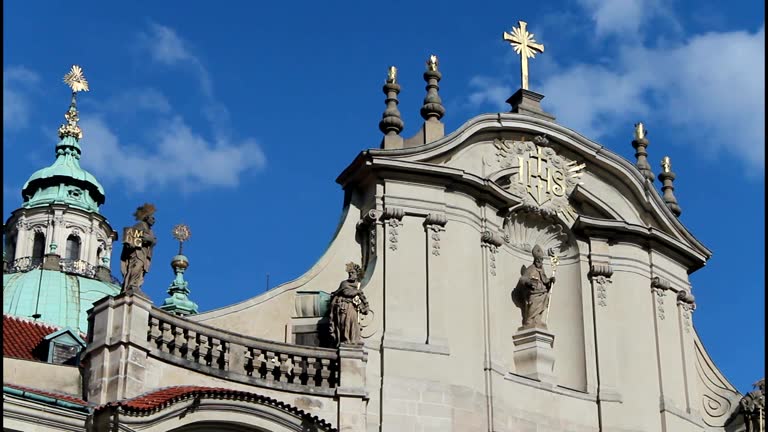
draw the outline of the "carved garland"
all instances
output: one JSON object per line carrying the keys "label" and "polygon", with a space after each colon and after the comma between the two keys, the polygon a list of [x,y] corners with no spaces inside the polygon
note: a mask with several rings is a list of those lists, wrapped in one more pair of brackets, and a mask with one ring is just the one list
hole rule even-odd
{"label": "carved garland", "polygon": [[597,299],[596,300],[599,305],[603,307],[607,306],[607,286],[612,283],[611,277],[613,273],[612,267],[608,264],[593,264],[590,268],[589,277],[594,285]]}
{"label": "carved garland", "polygon": [[489,258],[489,271],[492,276],[496,276],[497,272],[496,271],[496,256],[498,249],[504,242],[503,237],[497,233],[488,230],[482,233],[481,240],[481,247],[488,248],[489,252],[488,256]]}
{"label": "carved garland", "polygon": [[692,293],[686,290],[682,290],[677,292],[677,304],[681,309],[682,315],[684,322],[684,327],[686,332],[690,334],[691,328],[691,315],[696,307],[695,298]]}
{"label": "carved garland", "polygon": [[447,223],[447,218],[445,214],[439,213],[429,213],[425,219],[424,224],[426,232],[431,238],[432,242],[431,251],[432,255],[439,256],[440,254],[440,239],[441,241],[440,233],[445,230],[445,226]]}
{"label": "carved garland", "polygon": [[402,220],[405,214],[403,208],[390,207],[386,207],[382,213],[381,218],[387,228],[388,233],[389,247],[390,250],[395,251],[398,249],[398,236],[399,232],[398,229],[402,224]]}
{"label": "carved garland", "polygon": [[658,277],[653,277],[651,284],[651,290],[655,295],[655,299],[657,306],[657,311],[659,319],[664,320],[665,318],[664,301],[665,291],[671,289],[671,285],[669,281],[665,279]]}

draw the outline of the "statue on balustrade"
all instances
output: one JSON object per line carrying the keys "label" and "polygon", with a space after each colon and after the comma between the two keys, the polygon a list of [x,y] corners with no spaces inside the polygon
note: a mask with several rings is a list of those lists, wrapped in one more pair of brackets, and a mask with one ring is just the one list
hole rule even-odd
{"label": "statue on balustrade", "polygon": [[369,306],[366,298],[359,285],[363,274],[362,268],[357,264],[351,262],[345,267],[349,277],[340,283],[338,289],[331,294],[330,309],[330,332],[336,345],[345,344],[362,345],[360,317],[369,313]]}
{"label": "statue on balustrade", "polygon": [[521,275],[516,286],[512,292],[512,298],[515,305],[521,309],[522,316],[523,328],[529,328],[536,327],[546,329],[546,314],[548,310],[550,301],[551,289],[555,281],[555,276],[549,277],[546,275],[543,265],[545,254],[543,250],[539,245],[535,245],[532,250],[533,260],[533,264],[522,268]]}
{"label": "statue on balustrade", "polygon": [[157,208],[152,204],[146,203],[136,209],[134,216],[138,222],[131,227],[125,228],[123,232],[123,246],[121,254],[121,271],[123,278],[122,292],[129,292],[137,294],[143,294],[141,289],[146,274],[150,268],[153,249],[156,243],[156,238],[151,230],[155,222],[154,214]]}

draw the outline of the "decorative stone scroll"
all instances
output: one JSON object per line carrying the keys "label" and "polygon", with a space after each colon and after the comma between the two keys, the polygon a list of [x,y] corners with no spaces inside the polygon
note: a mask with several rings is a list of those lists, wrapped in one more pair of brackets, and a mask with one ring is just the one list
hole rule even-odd
{"label": "decorative stone scroll", "polygon": [[521,198],[521,208],[552,217],[556,215],[569,224],[575,221],[577,214],[569,202],[569,197],[577,185],[586,165],[575,161],[571,161],[558,154],[551,148],[547,136],[536,136],[533,141],[495,140],[494,145],[496,149],[496,164],[501,170],[489,178]]}
{"label": "decorative stone scroll", "polygon": [[652,279],[651,286],[651,290],[655,295],[655,299],[657,312],[659,319],[664,320],[665,318],[664,302],[663,297],[665,296],[665,292],[671,288],[671,284],[668,280],[661,278],[657,276]]}
{"label": "decorative stone scroll", "polygon": [[395,251],[398,249],[398,236],[399,232],[398,229],[402,224],[402,220],[405,213],[402,208],[390,207],[384,208],[384,210],[380,218],[384,223],[387,231],[387,236],[390,250]]}
{"label": "decorative stone scroll", "polygon": [[496,276],[497,273],[496,256],[498,249],[504,242],[503,236],[495,232],[487,230],[481,235],[481,246],[488,249],[490,253],[488,254],[489,260],[489,271],[492,276]]}
{"label": "decorative stone scroll", "polygon": [[425,219],[424,224],[425,230],[432,240],[431,251],[432,255],[439,256],[440,254],[440,239],[441,241],[440,233],[445,230],[445,226],[447,223],[447,218],[445,214],[439,213],[429,213]]}
{"label": "decorative stone scroll", "polygon": [[569,235],[567,230],[560,224],[547,219],[538,214],[524,211],[515,211],[505,218],[503,226],[504,236],[504,240],[512,246],[520,250],[527,252],[531,252],[534,245],[538,244],[545,250],[554,250],[559,252],[558,255],[562,255],[569,247]]}
{"label": "decorative stone scroll", "polygon": [[607,306],[607,286],[613,283],[611,279],[610,279],[613,273],[612,267],[608,264],[596,264],[598,263],[590,265],[589,277],[594,285],[597,299],[596,300],[597,304],[603,307]]}
{"label": "decorative stone scroll", "polygon": [[380,212],[374,209],[371,209],[363,215],[363,217],[357,222],[356,227],[358,234],[361,238],[360,242],[362,251],[362,268],[367,268],[367,265],[372,257],[376,255],[376,231],[377,227],[376,222]]}

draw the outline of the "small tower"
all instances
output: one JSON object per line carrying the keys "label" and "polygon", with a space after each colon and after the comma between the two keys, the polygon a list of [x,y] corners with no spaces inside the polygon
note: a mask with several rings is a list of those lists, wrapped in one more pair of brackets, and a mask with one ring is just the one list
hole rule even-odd
{"label": "small tower", "polygon": [[663,199],[667,206],[676,217],[681,216],[681,209],[674,195],[674,189],[673,182],[676,178],[675,174],[671,170],[671,159],[666,155],[662,160],[661,164],[662,170],[658,177],[662,184]]}
{"label": "small tower", "polygon": [[442,77],[441,73],[438,69],[438,59],[436,55],[431,55],[426,63],[426,70],[422,76],[427,84],[426,88],[427,92],[420,111],[421,116],[425,121],[416,135],[405,140],[404,147],[412,147],[432,142],[444,136],[444,124],[439,120],[445,115],[445,110],[438,92],[440,88],[438,84]]}
{"label": "small tower", "polygon": [[188,282],[184,280],[183,274],[189,265],[188,259],[182,252],[183,242],[189,239],[191,234],[188,225],[180,224],[175,226],[172,232],[174,237],[179,241],[179,253],[171,260],[171,266],[175,274],[175,278],[168,290],[169,298],[166,298],[163,304],[160,308],[170,313],[177,315],[184,316],[198,313],[198,305],[188,298],[190,291],[188,287]]}
{"label": "small tower", "polygon": [[647,153],[646,149],[649,144],[647,137],[648,132],[645,128],[643,122],[635,123],[634,141],[633,139],[632,144],[636,151],[635,156],[637,159],[636,166],[643,176],[643,177],[647,179],[653,184],[654,176],[647,158],[648,153]]}
{"label": "small tower", "polygon": [[34,318],[53,325],[87,331],[87,311],[95,301],[120,291],[109,270],[109,259],[117,234],[98,210],[106,198],[104,189],[94,176],[80,167],[82,131],[79,125],[77,93],[89,91],[89,85],[80,66],[74,65],[64,77],[64,83],[71,88],[71,103],[64,116],[66,121],[58,130],[59,140],[55,147],[55,159],[52,164],[32,174],[22,188],[23,203],[13,212],[4,225],[6,267],[4,262],[4,295],[3,312],[10,315]]}
{"label": "small tower", "polygon": [[387,95],[385,102],[387,106],[382,116],[382,119],[379,123],[379,128],[385,135],[382,141],[381,147],[385,149],[403,148],[403,139],[400,135],[404,127],[404,124],[397,106],[399,102],[397,96],[400,91],[400,87],[397,83],[397,68],[391,65],[388,71],[388,76],[382,90]]}

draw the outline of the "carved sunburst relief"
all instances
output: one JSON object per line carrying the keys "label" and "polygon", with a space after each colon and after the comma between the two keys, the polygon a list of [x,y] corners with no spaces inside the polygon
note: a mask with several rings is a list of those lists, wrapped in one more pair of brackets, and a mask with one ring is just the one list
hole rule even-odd
{"label": "carved sunburst relief", "polygon": [[548,146],[549,142],[545,136],[537,136],[533,141],[496,139],[493,143],[496,150],[494,164],[499,169],[490,178],[513,194],[521,198],[520,208],[552,217],[556,215],[569,225],[574,222],[577,214],[569,202],[569,197],[578,184],[586,164],[570,160],[556,153],[554,149]]}

